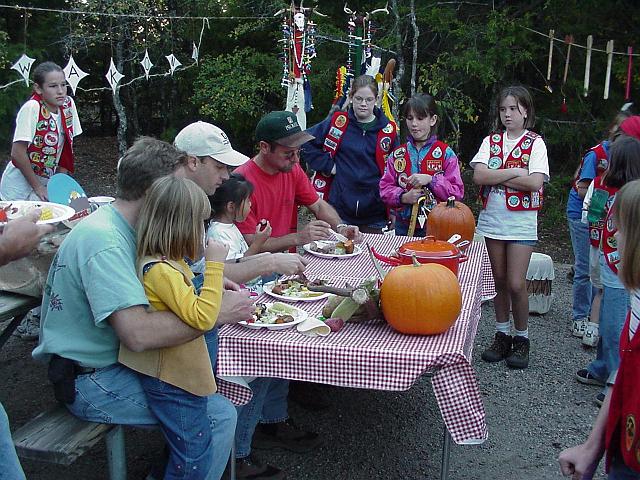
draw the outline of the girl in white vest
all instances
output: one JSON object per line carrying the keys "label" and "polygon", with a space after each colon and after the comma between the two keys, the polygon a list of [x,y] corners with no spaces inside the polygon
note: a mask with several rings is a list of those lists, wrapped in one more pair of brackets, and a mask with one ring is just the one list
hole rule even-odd
{"label": "girl in white vest", "polygon": [[7,201],[16,200],[47,200],[47,182],[54,173],[74,173],[73,138],[83,133],[73,99],[67,95],[67,84],[64,73],[58,65],[52,62],[44,62],[36,67],[33,72],[34,90],[29,100],[22,106],[17,115],[10,160],[0,180],[0,199]]}
{"label": "girl in white vest", "polygon": [[[479,216],[476,231],[485,238],[497,292],[494,302],[496,318],[496,332],[493,344],[481,354],[484,361],[495,362],[505,359],[510,368],[527,368],[529,361],[528,315],[528,297],[525,278],[531,255],[537,240],[537,214],[542,205],[542,187],[544,182],[549,180],[549,170],[546,146],[542,138],[529,130],[536,123],[532,97],[525,87],[512,86],[503,89],[497,97],[493,132],[485,138],[478,152],[471,162],[474,172],[474,182],[481,186],[483,208]],[[515,331],[512,338],[509,316],[510,310],[513,314]]]}

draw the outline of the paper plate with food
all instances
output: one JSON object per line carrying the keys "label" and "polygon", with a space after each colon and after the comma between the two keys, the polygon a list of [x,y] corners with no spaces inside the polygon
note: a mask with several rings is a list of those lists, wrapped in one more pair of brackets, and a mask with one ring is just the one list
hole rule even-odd
{"label": "paper plate with food", "polygon": [[76,213],[74,209],[68,206],[42,201],[30,201],[18,200],[16,201],[0,201],[0,225],[4,225],[7,221],[19,218],[32,212],[38,208],[41,213],[37,224],[54,224],[68,219]]}
{"label": "paper plate with food", "polygon": [[304,321],[307,317],[307,313],[299,308],[279,302],[272,303],[256,303],[252,320],[237,322],[244,327],[256,329],[265,328],[272,330],[288,329]]}
{"label": "paper plate with food", "polygon": [[350,258],[359,255],[363,252],[362,248],[358,245],[354,244],[353,241],[349,240],[345,242],[337,241],[319,240],[303,245],[304,251],[323,258]]}
{"label": "paper plate with food", "polygon": [[311,282],[301,278],[291,278],[293,279],[279,280],[269,282],[263,285],[263,292],[277,299],[287,301],[304,301],[306,302],[315,301],[329,297],[330,293],[311,291],[308,286],[315,285],[323,285],[323,281],[317,281]]}

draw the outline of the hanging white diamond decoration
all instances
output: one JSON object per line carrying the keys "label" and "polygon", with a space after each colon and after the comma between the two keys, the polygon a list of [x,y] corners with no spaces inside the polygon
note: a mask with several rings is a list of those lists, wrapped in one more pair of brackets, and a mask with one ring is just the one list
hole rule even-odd
{"label": "hanging white diamond decoration", "polygon": [[79,82],[89,74],[83,71],[75,62],[71,54],[67,64],[63,70],[68,84],[71,86],[73,94],[75,95],[77,86]]}
{"label": "hanging white diamond decoration", "polygon": [[149,78],[149,72],[150,70],[154,65],[151,61],[149,57],[147,49],[145,49],[145,54],[143,60],[140,62],[144,70],[146,79],[148,80]]}
{"label": "hanging white diamond decoration", "polygon": [[21,58],[10,68],[17,71],[24,79],[27,86],[29,85],[29,76],[31,67],[35,60],[34,58],[29,58],[26,54],[22,54]]}
{"label": "hanging white diamond decoration", "polygon": [[172,54],[165,56],[165,57],[169,63],[171,75],[173,75],[174,71],[180,66],[183,65],[178,60],[173,54]]}
{"label": "hanging white diamond decoration", "polygon": [[193,50],[191,58],[197,63],[198,63],[199,55],[199,50],[198,46],[197,46],[194,41],[193,46]]}
{"label": "hanging white diamond decoration", "polygon": [[111,57],[109,70],[105,76],[112,89],[114,94],[116,93],[116,89],[121,79],[125,76],[121,74],[114,65],[113,59]]}

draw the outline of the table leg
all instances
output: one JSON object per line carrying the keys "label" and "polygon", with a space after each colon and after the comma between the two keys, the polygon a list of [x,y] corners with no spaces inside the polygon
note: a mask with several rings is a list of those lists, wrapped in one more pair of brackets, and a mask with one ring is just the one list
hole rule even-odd
{"label": "table leg", "polygon": [[443,426],[443,431],[444,431],[442,452],[440,476],[440,480],[447,480],[449,471],[450,452],[451,446],[451,436],[446,427],[447,426]]}
{"label": "table leg", "polygon": [[235,449],[235,438],[232,443],[230,456],[229,461],[229,480],[236,480],[236,465],[235,458],[236,460]]}
{"label": "table leg", "polygon": [[14,331],[21,322],[24,315],[16,315],[10,322],[8,326],[3,330],[2,334],[0,334],[0,350],[7,341],[11,336]]}

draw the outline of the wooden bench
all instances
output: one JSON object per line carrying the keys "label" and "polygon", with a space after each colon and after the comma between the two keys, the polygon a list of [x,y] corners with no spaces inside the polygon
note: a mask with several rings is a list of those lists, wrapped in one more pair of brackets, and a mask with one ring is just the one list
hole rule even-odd
{"label": "wooden bench", "polygon": [[69,413],[65,407],[58,406],[39,415],[13,433],[12,437],[18,456],[25,459],[35,460],[65,465],[69,465],[90,449],[104,437],[106,443],[109,473],[110,480],[126,480],[126,463],[124,433],[123,427],[119,425],[95,423],[82,420]]}

